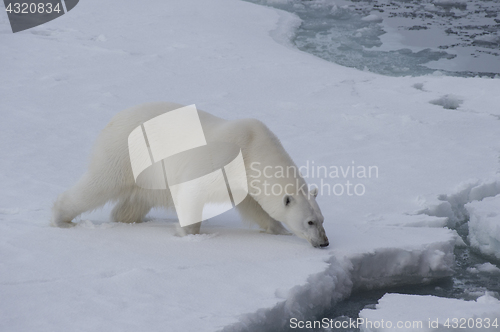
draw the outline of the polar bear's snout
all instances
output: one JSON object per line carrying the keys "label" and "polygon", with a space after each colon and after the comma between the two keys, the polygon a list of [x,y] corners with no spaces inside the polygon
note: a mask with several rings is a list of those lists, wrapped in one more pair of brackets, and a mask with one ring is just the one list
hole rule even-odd
{"label": "polar bear's snout", "polygon": [[325,233],[325,231],[322,225],[319,225],[319,227],[318,231],[319,235],[316,240],[311,239],[309,242],[310,242],[313,247],[317,247],[324,248],[329,246],[329,242],[328,238]]}
{"label": "polar bear's snout", "polygon": [[324,229],[323,228],[322,241],[319,243],[319,247],[324,248],[324,247],[328,247],[329,246],[329,242],[328,238],[325,233]]}
{"label": "polar bear's snout", "polygon": [[320,241],[309,241],[313,247],[318,248],[325,248],[329,246],[329,242],[327,237],[326,236]]}
{"label": "polar bear's snout", "polygon": [[327,237],[325,235],[324,240],[325,241],[318,246],[320,247],[328,247],[329,245],[329,241]]}

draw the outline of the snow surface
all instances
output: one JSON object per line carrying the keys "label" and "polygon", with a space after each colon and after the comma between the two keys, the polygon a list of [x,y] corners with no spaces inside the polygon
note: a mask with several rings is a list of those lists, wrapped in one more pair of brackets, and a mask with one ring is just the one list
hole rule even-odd
{"label": "snow surface", "polygon": [[493,256],[500,260],[500,195],[495,195],[497,196],[484,198],[482,201],[476,201],[466,204],[465,206],[470,216],[469,227],[469,238],[471,246],[477,249],[486,255]]}
{"label": "snow surface", "polygon": [[[500,80],[435,76],[392,78],[344,68],[294,49],[289,42],[299,18],[281,11],[235,0],[165,2],[153,0],[140,7],[136,2],[86,0],[68,14],[36,28],[12,35],[5,13],[0,15],[1,62],[0,181],[0,331],[122,331],[142,329],[149,331],[237,331],[285,325],[288,318],[320,313],[334,302],[348,296],[352,290],[420,282],[451,274],[456,234],[440,227],[457,219],[466,201],[456,204],[443,193],[457,192],[455,186],[493,177],[498,170],[500,143],[496,136],[500,114]],[[175,217],[154,210],[148,223],[133,225],[110,224],[108,208],[82,216],[79,227],[68,229],[49,228],[50,208],[57,195],[71,186],[83,174],[92,145],[99,132],[116,112],[136,104],[160,100],[190,104],[227,119],[252,117],[262,120],[275,132],[299,166],[309,164],[343,167],[377,166],[378,177],[309,178],[308,183],[336,185],[361,184],[366,188],[364,195],[322,193],[317,199],[325,217],[325,226],[331,245],[326,251],[312,248],[304,241],[292,236],[271,236],[243,226],[234,212],[204,223],[202,236],[174,237]],[[451,93],[464,102],[456,109],[447,109],[429,102]]]}
{"label": "snow surface", "polygon": [[[432,331],[439,331],[462,330],[466,327],[465,330],[472,331],[496,330],[498,328],[491,326],[487,329],[484,323],[489,319],[492,324],[496,318],[499,325],[500,323],[500,301],[489,294],[486,294],[480,297],[475,301],[468,301],[430,296],[409,295],[397,294],[385,294],[379,301],[375,310],[371,309],[363,309],[360,313],[360,318],[364,319],[364,325],[361,327],[361,331],[417,331],[421,332]],[[463,327],[453,329],[454,318],[458,320],[458,325]],[[480,326],[475,324],[480,321],[484,324]],[[398,323],[406,328],[397,328]],[[448,322],[450,326],[444,325]],[[461,324],[465,321],[465,325]],[[392,325],[392,328],[387,327]]]}

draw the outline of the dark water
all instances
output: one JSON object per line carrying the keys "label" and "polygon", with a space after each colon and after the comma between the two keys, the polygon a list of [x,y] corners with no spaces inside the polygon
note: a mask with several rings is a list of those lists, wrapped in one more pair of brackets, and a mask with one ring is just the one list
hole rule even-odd
{"label": "dark water", "polygon": [[485,76],[494,77],[500,73],[500,1],[484,0],[433,0],[353,0],[248,0],[252,2],[271,6],[295,13],[304,21],[296,32],[294,43],[301,50],[341,65],[391,76],[420,75],[435,73],[437,69],[444,74],[458,76]]}

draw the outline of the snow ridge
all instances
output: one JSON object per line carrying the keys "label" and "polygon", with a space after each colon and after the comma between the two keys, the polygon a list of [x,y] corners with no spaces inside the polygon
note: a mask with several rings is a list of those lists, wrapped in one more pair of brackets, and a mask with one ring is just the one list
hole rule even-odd
{"label": "snow ridge", "polygon": [[307,317],[314,317],[326,309],[332,304],[344,299],[350,295],[353,284],[349,273],[346,268],[346,264],[341,264],[333,255],[328,261],[329,265],[325,271],[308,277],[306,284],[295,286],[287,292],[285,301],[280,302],[272,308],[264,309],[260,309],[254,313],[243,315],[238,323],[228,326],[221,331],[225,332],[248,331],[275,331],[281,329],[288,324],[289,319],[293,317],[301,320]]}
{"label": "snow ridge", "polygon": [[381,288],[393,285],[410,284],[416,284],[429,281],[433,279],[450,276],[452,273],[452,268],[454,264],[454,256],[453,252],[454,244],[453,240],[425,245],[422,249],[410,250],[385,248],[351,258],[352,267],[351,272],[351,280],[353,281],[354,289],[368,289]]}
{"label": "snow ridge", "polygon": [[360,289],[366,289],[381,288],[393,285],[411,284],[425,282],[438,278],[450,276],[454,262],[454,238],[447,241],[428,244],[419,249],[389,248],[377,249],[372,252],[348,255],[339,260],[333,254],[328,260],[328,266],[323,272],[312,275],[308,278],[306,284],[293,287],[286,295],[286,299],[272,308],[261,309],[254,313],[242,316],[238,323],[228,326],[220,331],[226,332],[249,331],[276,331],[286,326],[291,318],[302,320],[321,316],[319,315],[336,303],[350,296],[351,292]]}
{"label": "snow ridge", "polygon": [[428,204],[428,207],[418,211],[417,214],[425,214],[430,216],[443,217],[448,218],[448,226],[452,228],[463,222],[469,218],[469,213],[466,208],[465,205],[474,201],[480,201],[487,197],[492,197],[500,194],[500,179],[494,179],[485,181],[477,180],[472,180],[461,183],[458,187],[454,194],[446,195],[439,195],[435,201]]}
{"label": "snow ridge", "polygon": [[469,239],[471,246],[487,256],[500,260],[500,195],[493,197],[488,197],[481,201],[476,201],[466,204],[465,206],[470,216],[469,225]]}
{"label": "snow ridge", "polygon": [[447,218],[447,225],[451,228],[456,228],[462,224],[467,223],[469,233],[468,237],[471,247],[479,251],[486,256],[496,259],[500,259],[500,208],[498,208],[500,200],[500,179],[490,179],[485,181],[475,180],[462,183],[453,195],[441,195],[437,197],[437,201],[417,213],[433,216]]}

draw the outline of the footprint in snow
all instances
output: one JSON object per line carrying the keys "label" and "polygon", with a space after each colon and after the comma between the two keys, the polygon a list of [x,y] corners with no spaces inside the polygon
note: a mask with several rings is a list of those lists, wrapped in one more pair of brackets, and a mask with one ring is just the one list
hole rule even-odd
{"label": "footprint in snow", "polygon": [[441,106],[445,109],[457,109],[463,102],[463,100],[457,96],[448,94],[434,100],[429,101],[432,104]]}
{"label": "footprint in snow", "polygon": [[418,90],[424,91],[423,86],[425,85],[422,83],[416,83],[412,85],[412,87]]}

